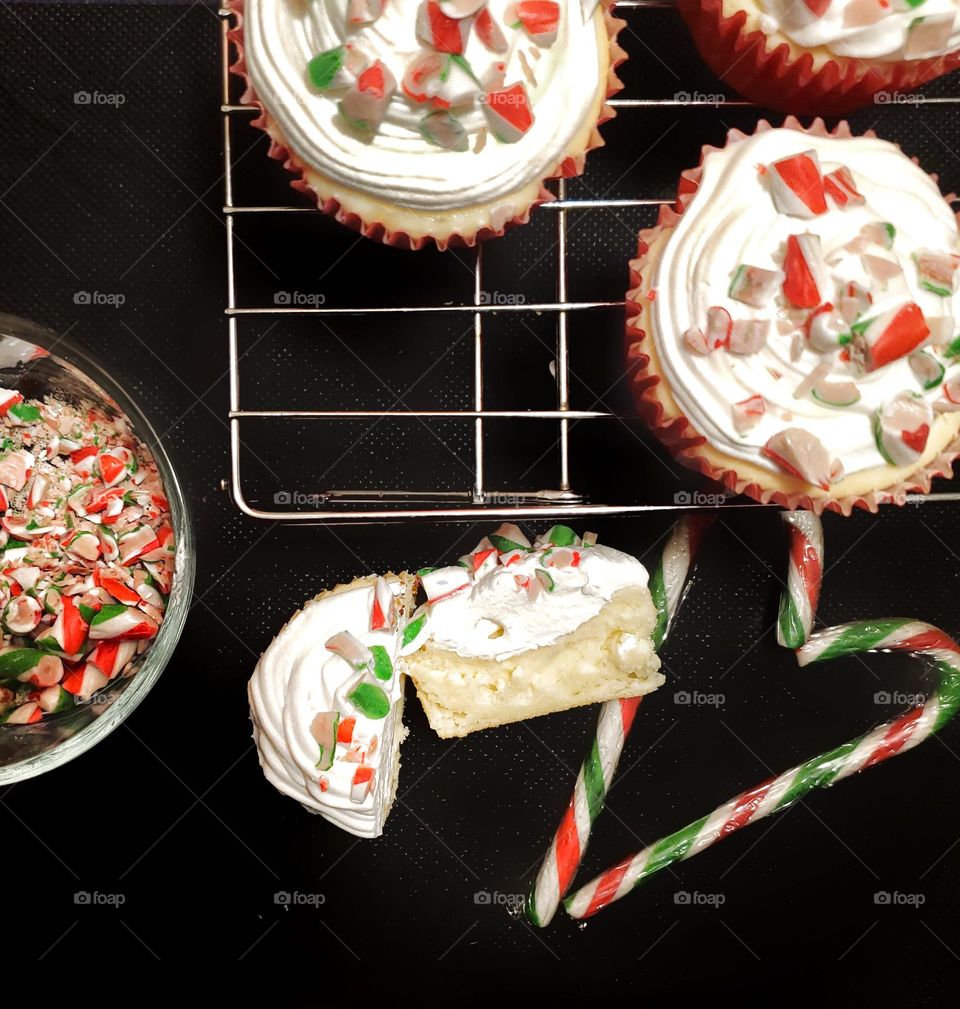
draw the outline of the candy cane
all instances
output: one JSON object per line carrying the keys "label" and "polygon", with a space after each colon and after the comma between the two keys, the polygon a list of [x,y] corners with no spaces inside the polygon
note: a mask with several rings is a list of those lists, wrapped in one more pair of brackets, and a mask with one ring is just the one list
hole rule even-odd
{"label": "candy cane", "polygon": [[801,665],[872,651],[900,651],[931,660],[940,682],[925,703],[855,739],[845,743],[735,797],[706,816],[651,845],[596,877],[564,901],[567,911],[574,919],[591,916],[670,864],[687,859],[748,824],[786,808],[816,788],[825,787],[916,746],[943,727],[960,708],[960,646],[938,628],[905,617],[842,624],[813,635],[797,654]]}
{"label": "candy cane", "polygon": [[[599,816],[642,696],[606,701],[601,708],[596,732],[578,775],[574,791],[526,902],[526,913],[532,924],[542,927],[549,924],[562,898],[572,882],[587,847],[593,822]],[[657,620],[653,634],[654,646],[659,652],[681,603],[695,554],[704,533],[714,519],[712,515],[692,515],[683,518],[674,526],[650,583],[651,594],[657,610]]]}
{"label": "candy cane", "polygon": [[781,596],[777,629],[777,640],[781,646],[798,649],[810,638],[822,583],[824,548],[823,532],[820,518],[810,511],[782,512],[782,518],[789,528],[789,565],[786,589]]}

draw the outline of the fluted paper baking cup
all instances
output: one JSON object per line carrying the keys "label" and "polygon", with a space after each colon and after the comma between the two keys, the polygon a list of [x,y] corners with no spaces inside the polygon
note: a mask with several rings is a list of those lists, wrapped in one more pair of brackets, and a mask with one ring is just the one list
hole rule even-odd
{"label": "fluted paper baking cup", "polygon": [[890,96],[918,88],[926,82],[960,67],[960,52],[922,60],[887,61],[839,57],[822,47],[812,50],[798,46],[780,32],[768,34],[760,29],[758,15],[723,0],[677,0],[678,8],[691,31],[701,57],[719,78],[739,93],[762,106],[787,113],[828,116],[843,115],[874,102],[879,95]]}

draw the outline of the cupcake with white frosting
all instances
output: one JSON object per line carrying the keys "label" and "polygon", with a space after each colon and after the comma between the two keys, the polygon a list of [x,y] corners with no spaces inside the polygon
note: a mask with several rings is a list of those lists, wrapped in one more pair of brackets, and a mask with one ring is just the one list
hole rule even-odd
{"label": "cupcake with white frosting", "polygon": [[726,84],[765,107],[801,114],[840,115],[873,102],[880,104],[898,101],[900,95],[960,66],[960,0],[678,0],[678,6],[692,31],[702,58]]}
{"label": "cupcake with white frosting", "polygon": [[904,500],[908,491],[928,491],[933,475],[949,475],[958,447],[960,412],[960,234],[955,213],[933,180],[895,146],[870,134],[854,138],[844,123],[829,135],[818,120],[809,131],[790,118],[781,129],[762,122],[753,137],[732,131],[724,148],[705,148],[698,168],[682,175],[676,208],[664,207],[657,226],[640,234],[639,258],[632,262],[626,342],[640,412],[679,459],[739,493],[791,507],[842,510]]}
{"label": "cupcake with white frosting", "polygon": [[574,0],[232,0],[238,23],[232,34],[239,58],[233,69],[248,82],[243,100],[263,110],[254,122],[272,138],[270,153],[296,175],[293,185],[315,199],[321,209],[375,240],[415,249],[433,240],[441,248],[499,234],[509,225],[526,221],[533,206],[552,198],[543,181],[582,172],[586,152],[602,143],[596,126],[613,115],[605,99],[621,87],[614,68],[625,57],[614,38],[622,23],[611,18],[607,0],[598,5]]}

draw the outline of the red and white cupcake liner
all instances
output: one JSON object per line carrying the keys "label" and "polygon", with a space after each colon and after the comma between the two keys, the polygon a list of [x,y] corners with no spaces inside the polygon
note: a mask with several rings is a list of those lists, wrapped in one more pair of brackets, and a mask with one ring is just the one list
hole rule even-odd
{"label": "red and white cupcake liner", "polygon": [[842,115],[872,103],[877,92],[902,92],[914,90],[928,81],[960,67],[960,51],[929,59],[885,62],[841,57],[832,58],[816,69],[812,52],[782,42],[776,46],[763,30],[746,30],[747,12],[738,9],[730,18],[723,14],[723,0],[677,0],[678,7],[692,34],[701,57],[721,80],[749,99],[771,109],[807,115]]}
{"label": "red and white cupcake liner", "polygon": [[527,223],[534,208],[557,198],[544,185],[547,180],[573,177],[583,173],[587,153],[605,145],[598,128],[617,115],[606,102],[623,88],[615,70],[628,58],[618,41],[618,34],[627,23],[611,15],[614,0],[600,0],[609,42],[609,59],[605,98],[584,149],[577,154],[565,156],[543,179],[536,197],[520,211],[511,208],[511,216],[503,221],[491,220],[489,225],[471,233],[456,232],[444,237],[427,234],[413,236],[401,229],[391,229],[380,221],[365,218],[337,199],[320,192],[306,180],[305,174],[310,168],[278,138],[282,133],[255,91],[248,74],[244,58],[243,31],[244,0],[227,0],[224,6],[234,14],[234,26],[227,34],[235,49],[235,59],[229,70],[246,82],[240,102],[258,107],[259,115],[252,120],[252,125],[266,132],[270,139],[269,156],[281,162],[292,175],[291,186],[311,198],[322,212],[334,217],[338,222],[370,239],[395,247],[416,250],[434,243],[441,251],[449,247],[473,246],[478,242],[503,235],[508,228]]}
{"label": "red and white cupcake liner", "polygon": [[[733,493],[746,495],[763,503],[774,503],[789,509],[804,509],[819,514],[828,509],[848,516],[855,507],[875,512],[881,503],[905,504],[909,493],[929,493],[934,477],[951,477],[953,464],[960,454],[960,438],[955,439],[944,451],[904,481],[863,494],[834,497],[804,492],[789,492],[743,477],[734,466],[719,466],[703,452],[707,442],[678,406],[672,410],[657,396],[657,387],[666,380],[656,369],[648,352],[653,337],[640,326],[645,294],[644,279],[647,251],[663,233],[674,228],[699,188],[703,161],[707,155],[722,148],[704,145],[698,166],[681,173],[675,204],[661,206],[657,224],[640,232],[637,258],[629,263],[630,287],[627,293],[626,351],[631,387],[640,416],[679,461],[724,486]],[[853,132],[844,120],[830,131],[819,118],[806,128],[794,117],[788,116],[781,126],[815,136],[853,137]],[[724,147],[745,141],[752,135],[733,129],[728,132]],[[762,133],[774,128],[767,120],[760,120],[754,133]],[[944,197],[948,203],[956,198],[953,193]],[[865,131],[861,136],[877,136],[873,131]],[[929,174],[935,183],[938,176]]]}

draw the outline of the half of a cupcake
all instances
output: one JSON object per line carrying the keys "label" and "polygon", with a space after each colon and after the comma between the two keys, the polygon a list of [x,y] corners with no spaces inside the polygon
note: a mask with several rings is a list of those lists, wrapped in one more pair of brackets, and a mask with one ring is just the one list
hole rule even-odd
{"label": "half of a cupcake", "polygon": [[406,576],[368,577],[320,594],[289,620],[261,657],[247,687],[255,741],[264,775],[276,788],[343,829],[362,838],[380,836],[394,797],[399,766],[399,747],[407,732],[402,723],[404,677],[399,662],[402,629],[410,609],[414,581]]}
{"label": "half of a cupcake", "polygon": [[[380,835],[395,793],[401,742],[407,733],[401,722],[404,677],[412,678],[432,729],[446,738],[587,704],[648,693],[664,682],[652,641],[656,617],[644,567],[635,558],[557,525],[533,545],[516,526],[503,525],[453,566],[383,578],[372,576],[318,595],[290,620],[264,652],[249,683],[250,709],[262,770],[275,787],[343,829],[366,838]],[[427,601],[410,612],[418,580]]]}
{"label": "half of a cupcake", "polygon": [[239,23],[232,36],[240,57],[233,69],[248,81],[244,101],[260,106],[263,114],[254,122],[271,136],[271,154],[297,176],[294,185],[315,198],[320,208],[374,239],[413,249],[433,240],[441,248],[499,234],[510,224],[527,221],[531,207],[552,197],[542,183],[549,178],[579,174],[587,151],[601,144],[596,126],[613,115],[605,99],[620,87],[613,68],[625,57],[614,39],[620,24],[609,15],[609,4],[586,4],[573,0],[233,0]]}

